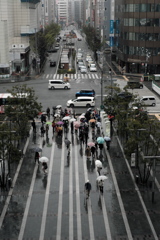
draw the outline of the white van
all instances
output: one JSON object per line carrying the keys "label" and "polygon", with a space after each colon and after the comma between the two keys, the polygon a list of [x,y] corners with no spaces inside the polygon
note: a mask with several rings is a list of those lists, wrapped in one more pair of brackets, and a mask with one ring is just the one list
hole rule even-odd
{"label": "white van", "polygon": [[65,82],[62,80],[49,80],[48,87],[48,89],[53,89],[51,90],[56,89],[70,89],[70,83],[66,82]]}
{"label": "white van", "polygon": [[95,98],[93,97],[87,97],[83,96],[85,97],[77,97],[76,99],[72,99],[67,101],[67,107],[72,107],[70,108],[77,107],[88,107],[88,108],[92,106],[95,106]]}
{"label": "white van", "polygon": [[154,96],[143,96],[140,100],[142,104],[150,106],[155,106],[156,104],[156,100]]}

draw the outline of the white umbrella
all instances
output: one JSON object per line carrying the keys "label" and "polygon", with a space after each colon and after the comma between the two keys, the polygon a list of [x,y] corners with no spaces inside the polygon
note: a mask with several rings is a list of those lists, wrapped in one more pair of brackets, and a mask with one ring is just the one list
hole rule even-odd
{"label": "white umbrella", "polygon": [[50,160],[46,157],[44,156],[38,159],[40,160],[38,161],[43,162],[48,162]]}
{"label": "white umbrella", "polygon": [[66,116],[61,120],[69,120],[70,118],[70,116]]}
{"label": "white umbrella", "polygon": [[101,175],[97,177],[97,181],[101,181],[102,180],[103,181],[109,178],[103,175]]}
{"label": "white umbrella", "polygon": [[96,166],[102,168],[102,162],[100,160],[96,160],[95,163]]}
{"label": "white umbrella", "polygon": [[71,122],[77,121],[76,120],[75,118],[71,118],[70,121]]}
{"label": "white umbrella", "polygon": [[79,119],[82,119],[83,118],[84,120],[85,116],[81,115],[80,117],[79,115]]}
{"label": "white umbrella", "polygon": [[106,141],[111,141],[111,138],[107,136],[105,136],[104,139]]}

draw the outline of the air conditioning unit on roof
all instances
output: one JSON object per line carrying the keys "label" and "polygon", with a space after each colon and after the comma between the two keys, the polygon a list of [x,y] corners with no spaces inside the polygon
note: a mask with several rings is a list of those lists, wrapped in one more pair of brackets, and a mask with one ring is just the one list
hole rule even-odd
{"label": "air conditioning unit on roof", "polygon": [[18,48],[18,45],[16,44],[12,44],[12,49]]}

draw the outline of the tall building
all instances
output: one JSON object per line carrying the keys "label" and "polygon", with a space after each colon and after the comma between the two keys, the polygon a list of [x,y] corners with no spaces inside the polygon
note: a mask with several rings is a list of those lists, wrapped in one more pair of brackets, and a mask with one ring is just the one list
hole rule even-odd
{"label": "tall building", "polygon": [[116,38],[116,46],[117,50],[116,59],[123,68],[125,65],[126,72],[131,73],[145,73],[147,74],[160,73],[160,5],[159,1],[155,0],[136,0],[138,1],[131,0],[128,2],[125,0],[115,0],[115,14],[116,32],[115,30]]}
{"label": "tall building", "polygon": [[68,26],[68,0],[57,0],[58,8],[58,22],[62,27],[64,26]]}
{"label": "tall building", "polygon": [[39,30],[41,22],[41,19],[39,15],[40,11],[38,7],[41,0],[13,0],[15,1],[7,0],[0,0],[0,33],[1,31],[0,38],[0,77],[8,77],[14,73],[25,73],[28,71],[30,58],[30,53],[29,36]]}

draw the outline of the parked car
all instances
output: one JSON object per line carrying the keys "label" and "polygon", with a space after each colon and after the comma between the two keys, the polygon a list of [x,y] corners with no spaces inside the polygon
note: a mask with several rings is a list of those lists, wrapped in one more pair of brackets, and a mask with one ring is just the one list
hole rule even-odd
{"label": "parked car", "polygon": [[77,38],[78,41],[82,41],[82,38],[78,37],[80,38]]}
{"label": "parked car", "polygon": [[143,96],[143,98],[142,96],[140,100],[142,104],[143,105],[148,106],[146,105],[151,106],[156,106],[156,100],[154,96]]}
{"label": "parked car", "polygon": [[56,51],[57,50],[59,49],[59,45],[57,43],[55,46]]}
{"label": "parked car", "polygon": [[141,82],[137,81],[128,81],[127,84],[128,87],[132,89],[137,88],[138,88],[142,89],[143,88],[143,84]]}
{"label": "parked car", "polygon": [[49,53],[52,53],[57,52],[57,49],[51,49],[46,51]]}
{"label": "parked car", "polygon": [[122,93],[118,93],[117,96],[119,98],[126,100],[131,100],[132,98],[132,94],[128,92],[120,92]]}
{"label": "parked car", "polygon": [[72,107],[70,108],[77,107],[85,107],[89,108],[90,107],[95,106],[95,101],[94,97],[77,97],[79,98],[68,100],[67,103],[67,107]]}
{"label": "parked car", "polygon": [[89,96],[94,97],[95,95],[95,91],[92,89],[84,89],[82,90],[78,91],[80,92],[76,92],[75,96],[77,97],[84,96]]}

